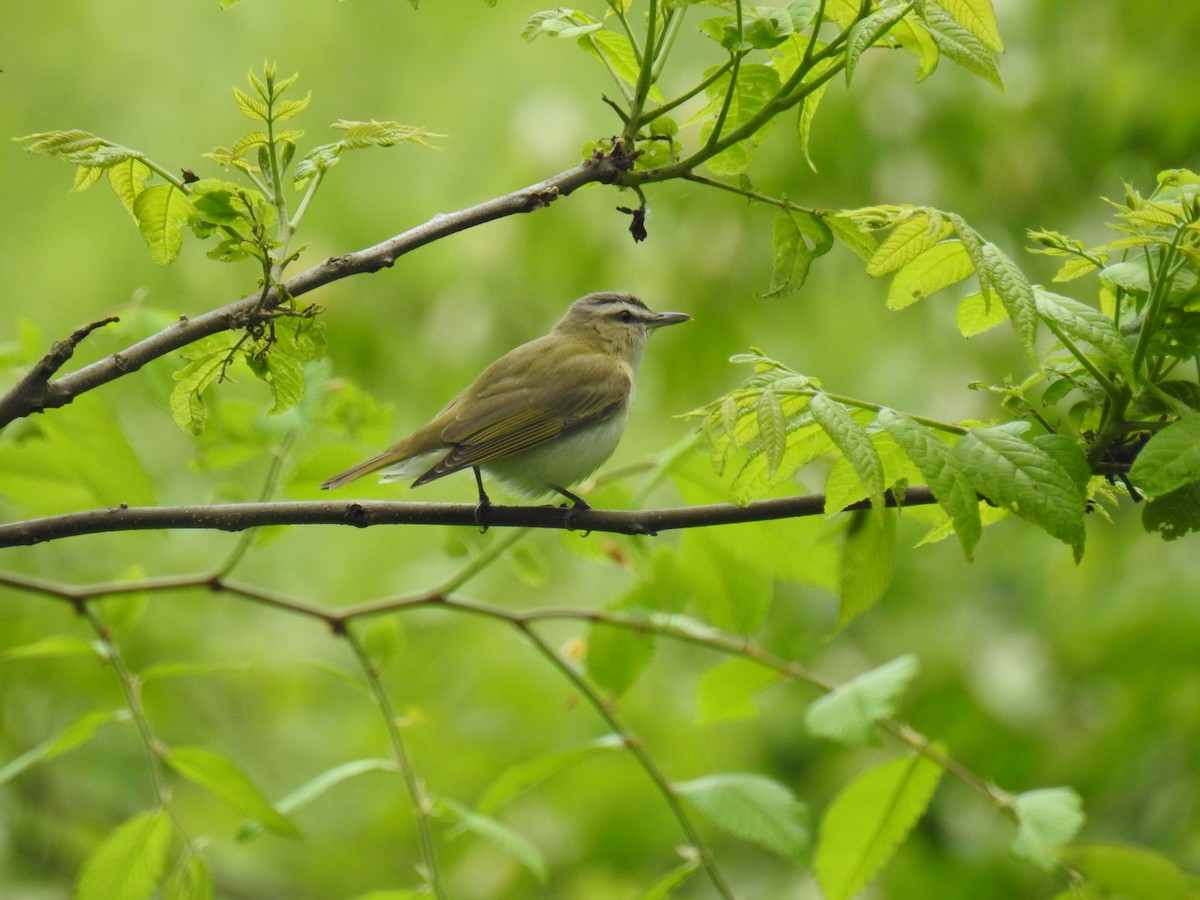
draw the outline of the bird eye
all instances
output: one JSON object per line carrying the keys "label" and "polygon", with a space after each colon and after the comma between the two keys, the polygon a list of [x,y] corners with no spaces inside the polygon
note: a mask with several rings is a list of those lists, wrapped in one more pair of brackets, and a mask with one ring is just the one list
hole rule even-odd
{"label": "bird eye", "polygon": [[617,319],[623,323],[630,323],[635,320],[633,314],[628,310],[621,310],[616,316]]}

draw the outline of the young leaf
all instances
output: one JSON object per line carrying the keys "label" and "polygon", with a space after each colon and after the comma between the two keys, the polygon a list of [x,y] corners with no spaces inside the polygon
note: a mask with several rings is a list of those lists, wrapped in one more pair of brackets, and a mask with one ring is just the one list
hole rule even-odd
{"label": "young leaf", "polygon": [[991,50],[997,53],[1002,53],[1004,49],[991,0],[938,0],[938,5],[950,13],[956,21]]}
{"label": "young leaf", "polygon": [[[854,418],[846,407],[821,393],[815,393],[809,401],[809,409],[813,417],[845,457],[853,466],[874,505],[882,505],[884,491],[883,466],[867,432]],[[825,510],[828,514],[837,510]]]}
{"label": "young leaf", "polygon": [[965,279],[974,271],[974,266],[963,244],[956,240],[947,240],[935,244],[900,269],[889,287],[887,304],[890,309],[901,309],[927,298],[941,290]]}
{"label": "young leaf", "polygon": [[889,860],[927,808],[942,775],[942,768],[923,756],[912,754],[883,764],[865,772],[844,788],[828,809],[821,824],[814,866],[817,878],[827,900],[848,900],[864,887]]}
{"label": "young leaf", "polygon": [[230,759],[205,748],[196,746],[170,748],[164,760],[181,775],[201,787],[236,811],[260,821],[269,830],[281,836],[296,838],[300,836],[296,827],[265,798],[243,770]]}
{"label": "young leaf", "polygon": [[88,742],[97,734],[101,727],[111,723],[125,720],[128,715],[123,711],[110,711],[96,710],[84,714],[67,725],[63,730],[0,767],[0,785],[9,782],[36,764],[47,762]]}
{"label": "young leaf", "polygon": [[706,724],[733,719],[746,718],[756,715],[758,711],[754,698],[759,692],[781,680],[782,676],[776,671],[749,659],[730,658],[705,671],[699,679],[697,686],[697,724]]}
{"label": "young leaf", "polygon": [[[598,57],[613,75],[630,86],[634,86],[638,83],[640,68],[636,54],[629,40],[625,35],[588,26],[578,39],[580,47]],[[649,98],[658,104],[664,100],[660,89],[654,84],[648,92]]]}
{"label": "young leaf", "polygon": [[851,81],[854,70],[863,52],[878,42],[891,26],[909,12],[908,6],[902,4],[884,8],[855,22],[851,28],[846,42],[845,70],[847,85]]}
{"label": "young leaf", "polygon": [[807,810],[786,786],[760,775],[738,773],[712,775],[675,785],[676,791],[711,821],[733,835],[758,844],[788,859],[797,859],[807,846],[810,839],[807,823]]}
{"label": "young leaf", "polygon": [[135,815],[113,830],[89,856],[80,875],[76,891],[76,900],[144,900],[152,895],[162,879],[172,832],[171,821],[167,811],[160,809]]}
{"label": "young leaf", "polygon": [[[380,771],[387,772],[397,772],[397,766],[393,760],[368,758],[348,762],[323,772],[288,795],[275,804],[275,808],[284,815],[289,815],[307,806],[341,783],[367,773]],[[238,841],[246,841],[258,835],[264,828],[263,823],[257,819],[247,819],[239,828],[237,836]]]}
{"label": "young leaf", "polygon": [[591,757],[620,750],[626,746],[619,735],[605,735],[581,746],[538,756],[519,762],[500,773],[484,792],[476,807],[481,814],[491,816],[503,806],[527,791]]}
{"label": "young leaf", "polygon": [[916,656],[905,655],[855,678],[814,702],[805,713],[805,723],[810,732],[819,736],[850,744],[868,744],[875,735],[875,723],[880,719],[894,715],[898,700],[918,671],[919,665]]}
{"label": "young leaf", "polygon": [[182,246],[182,229],[194,212],[187,196],[172,184],[162,184],[145,189],[134,199],[132,211],[149,251],[152,261],[158,265],[165,266],[174,260]]}
{"label": "young leaf", "polygon": [[1040,368],[1035,345],[1037,333],[1037,305],[1033,290],[1024,274],[1015,263],[994,244],[985,242],[979,250],[988,285],[996,291],[1008,312],[1020,345],[1026,356],[1035,366]]}
{"label": "young leaf", "polygon": [[765,390],[760,394],[756,407],[756,413],[759,437],[767,460],[769,474],[774,475],[780,465],[786,448],[787,438],[785,413],[776,394],[770,390]]}
{"label": "young leaf", "polygon": [[587,643],[587,673],[600,687],[614,696],[620,696],[632,686],[653,657],[655,646],[655,636],[650,632],[640,632],[595,622],[589,629]]}
{"label": "young leaf", "polygon": [[773,267],[771,283],[763,298],[772,298],[786,295],[799,289],[803,285],[813,260],[829,251],[832,246],[833,237],[830,229],[821,218],[805,211],[788,209],[778,211],[773,220]]}
{"label": "young leaf", "polygon": [[896,226],[878,248],[866,267],[867,274],[872,277],[880,277],[897,270],[906,265],[936,244],[948,231],[949,226],[931,223],[928,213],[923,210],[916,210],[913,215]]}
{"label": "young leaf", "polygon": [[1011,845],[1014,854],[1048,871],[1057,863],[1056,850],[1076,835],[1085,821],[1081,800],[1076,792],[1068,788],[1052,788],[1026,792],[1013,798],[1012,805],[1018,819],[1018,832]]}
{"label": "young leaf", "polygon": [[962,337],[969,338],[989,330],[1007,319],[1008,315],[1007,310],[999,299],[991,295],[979,291],[964,297],[957,308],[956,323]]}
{"label": "young leaf", "polygon": [[548,879],[548,870],[542,854],[529,840],[514,830],[496,820],[473,811],[449,799],[443,798],[438,801],[438,806],[449,814],[463,830],[485,839],[529,870],[540,883],[545,884]]}
{"label": "young leaf", "polygon": [[920,83],[934,73],[940,59],[940,52],[930,33],[920,24],[908,16],[894,26],[891,33],[901,46],[917,58],[918,62],[915,80]]}
{"label": "young leaf", "polygon": [[874,605],[885,593],[892,580],[895,549],[895,511],[883,508],[868,509],[852,513],[843,546],[839,572],[839,597],[840,603],[838,627],[843,628]]}
{"label": "young leaf", "polygon": [[30,643],[9,647],[0,653],[0,663],[23,659],[97,654],[97,646],[77,636],[60,634],[47,636]]}
{"label": "young leaf", "polygon": [[163,887],[161,900],[215,900],[215,891],[211,871],[205,857],[193,852],[182,864],[177,866]]}
{"label": "young leaf", "polygon": [[[719,113],[726,105],[727,93],[729,98],[726,116],[722,124],[722,134],[727,134],[746,122],[780,91],[781,85],[779,73],[773,68],[762,64],[743,64],[739,69],[736,82],[730,93],[730,74],[725,74],[705,89],[710,103],[699,115],[705,119],[701,127],[700,136],[701,142],[708,142],[712,137]],[[769,128],[765,126],[754,134],[734,144],[707,160],[706,165],[713,174],[720,176],[739,175],[749,166],[754,148],[767,134]]]}
{"label": "young leaf", "polygon": [[882,409],[877,416],[877,421],[891,434],[921,471],[935,497],[952,521],[954,530],[969,560],[982,532],[977,494],[966,471],[953,451],[930,430],[904,415],[889,409]]}
{"label": "young leaf", "polygon": [[1073,548],[1077,561],[1082,555],[1086,532],[1084,520],[1085,504],[1072,477],[1049,453],[1003,427],[973,429],[954,447],[954,454],[978,491],[994,503],[1022,516]]}
{"label": "young leaf", "polygon": [[1058,854],[1067,864],[1083,873],[1088,888],[1103,892],[1100,896],[1120,897],[1124,900],[1188,900],[1195,895],[1190,889],[1188,876],[1170,859],[1145,848],[1114,843],[1074,845],[1061,848]]}
{"label": "young leaf", "polygon": [[1038,312],[1042,317],[1063,329],[1071,338],[1089,343],[1108,358],[1129,380],[1133,379],[1132,354],[1125,340],[1111,318],[1094,308],[1067,297],[1037,288],[1034,292]]}
{"label": "young leaf", "polygon": [[637,895],[636,900],[667,900],[674,895],[675,891],[687,881],[699,868],[699,862],[690,860],[678,866],[654,882],[644,891]]}
{"label": "young leaf", "polygon": [[121,201],[127,211],[132,215],[134,203],[139,195],[145,190],[145,183],[153,177],[153,171],[140,158],[132,157],[115,165],[108,169],[108,178],[110,185]]}
{"label": "young leaf", "polygon": [[959,65],[989,82],[1002,91],[1003,85],[994,51],[937,4],[927,2],[924,7],[924,24],[937,44],[941,53]]}
{"label": "young leaf", "polygon": [[1180,419],[1155,434],[1139,453],[1129,472],[1129,477],[1142,493],[1151,498],[1157,498],[1200,480],[1200,414],[1195,414]]}

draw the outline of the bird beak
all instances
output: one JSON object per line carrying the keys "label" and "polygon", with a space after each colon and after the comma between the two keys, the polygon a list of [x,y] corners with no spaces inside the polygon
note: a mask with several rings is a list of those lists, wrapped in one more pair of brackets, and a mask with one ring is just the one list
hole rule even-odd
{"label": "bird beak", "polygon": [[648,324],[655,328],[689,321],[693,318],[687,314],[679,312],[663,312],[657,314],[656,318],[649,322]]}

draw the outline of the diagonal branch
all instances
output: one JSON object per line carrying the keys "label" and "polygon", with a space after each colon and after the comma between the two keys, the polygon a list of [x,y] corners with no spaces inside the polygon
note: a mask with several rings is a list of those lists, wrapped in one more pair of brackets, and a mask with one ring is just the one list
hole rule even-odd
{"label": "diagonal branch", "polygon": [[[0,548],[33,544],[81,535],[130,531],[181,529],[218,530],[233,532],[270,525],[333,525],[363,527],[390,525],[447,525],[478,526],[477,508],[474,504],[379,501],[347,501],[260,502],[170,507],[117,507],[76,512],[0,525]],[[487,515],[488,526],[560,529],[652,536],[661,531],[820,515],[824,514],[825,495],[811,494],[802,496],[768,499],[742,506],[720,504],[650,510],[604,510],[591,508],[574,511],[569,519],[561,506],[490,506]],[[890,507],[927,505],[937,502],[928,487],[909,487],[900,500],[889,492],[885,502]],[[868,500],[846,506],[846,510],[868,509]]]}
{"label": "diagonal branch", "polygon": [[615,183],[632,163],[631,155],[620,144],[607,154],[597,154],[576,166],[537,183],[455,212],[442,214],[369,248],[330,258],[265,292],[259,291],[195,317],[184,317],[165,329],[122,350],[57,379],[50,380],[71,355],[75,346],[93,329],[112,320],[106,320],[78,330],[68,339],[60,343],[0,400],[0,428],[31,413],[66,405],[79,395],[135,371],[154,360],[212,334],[245,326],[289,297],[297,297],[347,276],[374,272],[392,266],[402,255],[446,236],[511,215],[535,211],[589,183]]}

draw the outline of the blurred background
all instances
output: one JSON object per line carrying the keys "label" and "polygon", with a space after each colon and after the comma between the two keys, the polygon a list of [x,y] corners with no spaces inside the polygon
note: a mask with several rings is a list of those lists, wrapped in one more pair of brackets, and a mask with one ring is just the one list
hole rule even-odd
{"label": "blurred background", "polygon": [[[349,443],[299,414],[269,419],[259,385],[229,385],[213,405],[221,436],[194,440],[174,426],[164,405],[178,361],[158,363],[67,408],[5,431],[0,458],[37,444],[52,420],[85,457],[95,422],[117,418],[128,444],[104,449],[138,473],[113,485],[60,454],[45,483],[15,478],[0,486],[5,520],[120,502],[198,503],[258,497],[277,445],[299,425],[280,495],[315,499],[318,481],[423,422],[497,354],[545,331],[572,299],[593,289],[630,289],[655,308],[688,311],[696,321],[654,337],[627,435],[611,466],[634,465],[685,438],[694,425],[677,417],[734,387],[745,374],[725,360],[753,345],[840,392],[946,420],[997,415],[991,400],[966,384],[1027,374],[1004,328],[964,342],[956,333],[952,295],[896,313],[853,255],[839,247],[818,262],[801,293],[769,302],[771,210],[692,184],[650,186],[649,240],[635,245],[617,207],[635,199],[601,187],[430,245],[376,275],[346,279],[305,298],[322,304],[330,347],[325,388],[363,391],[378,404]],[[249,129],[230,92],[269,59],[312,95],[301,148],[332,140],[335,119],[392,119],[438,132],[437,151],[413,146],[352,154],[329,174],[303,227],[297,272],[327,256],[369,246],[435,215],[488,199],[575,165],[585,142],[616,133],[605,72],[571,42],[520,38],[531,2],[431,2],[244,0],[239,4],[49,1],[0,6],[0,133],[13,136],[76,126],[141,150],[170,169],[221,174],[202,154]],[[952,541],[910,550],[923,528],[903,519],[895,582],[880,605],[840,635],[829,585],[778,581],[766,640],[823,674],[843,680],[907,652],[923,665],[903,714],[978,774],[1013,792],[1068,783],[1082,794],[1089,817],[1082,839],[1136,843],[1200,870],[1200,558],[1189,540],[1166,545],[1142,532],[1136,506],[1091,524],[1085,559],[1015,520],[989,530],[971,564]],[[819,208],[914,202],[957,212],[1019,259],[1035,281],[1053,270],[1022,250],[1026,228],[1049,228],[1102,242],[1105,197],[1121,198],[1124,180],[1148,194],[1160,169],[1200,166],[1200,7],[1164,0],[995,0],[1004,40],[1003,94],[948,62],[919,86],[907,53],[871,52],[848,89],[835,80],[815,122],[811,171],[798,152],[791,119],[780,120],[748,173],[758,190]],[[215,594],[181,593],[102,603],[123,626],[117,637],[135,669],[171,660],[230,665],[227,673],[158,681],[144,699],[159,735],[172,744],[200,743],[236,758],[272,798],[345,760],[387,752],[369,700],[330,672],[354,670],[345,648],[316,624]],[[0,140],[0,255],[5,261],[0,340],[11,364],[88,322],[119,311],[123,322],[91,337],[76,356],[84,364],[183,315],[193,315],[253,291],[253,266],[213,264],[194,240],[170,268],[155,268],[134,225],[105,184],[70,195],[71,168]],[[386,673],[417,768],[433,791],[470,805],[505,766],[597,737],[604,728],[516,634],[486,622],[430,612],[403,617],[404,647]],[[504,811],[547,857],[553,874],[545,887],[485,842],[445,838],[443,851],[455,897],[630,898],[672,865],[677,828],[631,761],[616,753],[573,769]],[[376,773],[345,785],[298,816],[306,841],[232,841],[238,817],[184,785],[177,798],[198,833],[211,833],[220,897],[336,898],[411,883],[416,856],[407,801],[397,779]],[[721,771],[759,771],[786,782],[817,814],[853,774],[897,748],[849,752],[807,736],[799,720],[810,693],[788,686],[763,694],[759,718],[697,724],[695,677],[718,659],[667,644],[619,709],[673,779]],[[0,897],[66,898],[82,858],[114,824],[153,803],[141,751],[130,728],[109,728],[94,742],[0,788]],[[328,529],[264,532],[235,573],[242,581],[332,607],[429,587],[499,536],[433,529]],[[1009,856],[1010,825],[972,793],[947,779],[929,814],[867,897],[1052,897],[1063,884]],[[464,594],[506,607],[605,605],[634,588],[637,568],[672,543],[549,534],[533,536],[467,586]],[[178,533],[89,537],[4,553],[0,569],[80,583],[205,570],[231,549],[234,536]],[[122,702],[112,672],[84,657],[0,663],[0,764],[19,755],[82,713]],[[717,854],[748,897],[816,897],[807,871],[716,834]],[[0,589],[0,650],[58,633],[89,635],[65,603]],[[355,485],[354,496],[469,501],[475,488],[465,476],[421,489]],[[667,93],[715,62],[701,38],[684,36]],[[637,482],[602,486],[597,505],[630,504]],[[679,501],[666,486],[643,500],[649,505]],[[681,896],[709,896],[699,878]]]}

